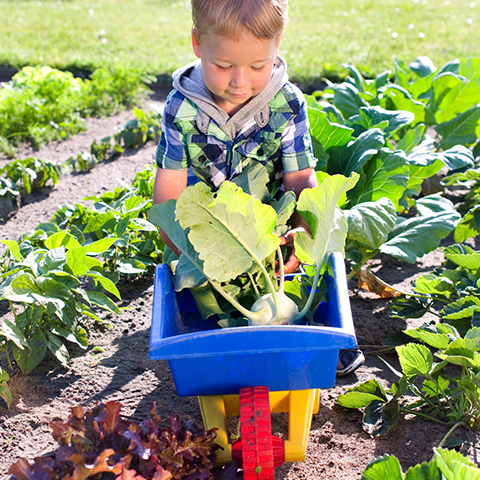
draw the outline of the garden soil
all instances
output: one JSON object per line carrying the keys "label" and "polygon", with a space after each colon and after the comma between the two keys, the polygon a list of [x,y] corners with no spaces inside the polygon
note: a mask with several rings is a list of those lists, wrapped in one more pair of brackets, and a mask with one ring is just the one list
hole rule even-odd
{"label": "garden soil", "polygon": [[[139,422],[148,417],[153,404],[164,421],[172,413],[184,420],[193,419],[201,425],[202,420],[197,398],[177,396],[167,362],[149,360],[148,352],[153,293],[153,276],[146,276],[124,282],[119,285],[125,310],[121,316],[107,317],[103,325],[91,325],[89,332],[90,344],[87,351],[73,348],[70,368],[60,367],[53,358],[48,357],[26,377],[14,366],[9,383],[13,396],[10,409],[0,399],[0,479],[7,479],[9,466],[21,457],[31,460],[56,449],[49,425],[50,421],[67,421],[71,407],[80,405],[87,409],[99,402],[114,400],[121,402],[123,417]],[[378,356],[368,354],[388,336],[407,327],[420,325],[423,321],[407,322],[389,317],[388,301],[359,288],[354,278],[349,283],[350,300],[358,341],[367,354],[365,364],[354,373],[337,379],[335,387],[322,391],[319,412],[313,416],[305,462],[285,464],[276,470],[276,480],[308,479],[342,480],[359,479],[368,462],[380,455],[391,454],[399,458],[404,472],[409,466],[431,460],[433,450],[448,431],[446,427],[412,416],[400,420],[385,437],[373,438],[363,431],[361,413],[339,407],[334,400],[354,385],[376,377],[387,388],[396,378]],[[153,163],[155,147],[153,142],[142,148],[129,150],[119,158],[101,163],[90,172],[64,174],[56,186],[43,188],[27,197],[20,208],[0,223],[0,239],[17,239],[21,233],[33,231],[39,223],[48,221],[60,206],[75,203],[92,204],[82,199],[90,195],[98,195],[114,189],[123,182],[132,183],[136,173]],[[19,151],[19,158],[36,157],[62,162],[83,150],[88,152],[91,142],[110,135],[134,116],[130,111],[105,119],[88,119],[88,131],[61,143],[51,144],[36,152],[26,148]],[[441,264],[443,257],[441,250],[436,250],[412,265],[384,256],[371,261],[372,271],[389,284],[403,291],[411,291],[411,280]],[[477,461],[477,439],[470,433],[458,429],[453,436],[468,441],[463,450],[472,460]],[[288,418],[287,414],[272,415],[273,433],[286,437]],[[162,105],[166,92],[158,91],[145,102],[144,110],[149,111],[149,104]],[[0,302],[0,319],[12,319],[7,302]],[[385,353],[382,357],[398,368],[398,363],[394,355]],[[8,368],[2,356],[2,368]]]}

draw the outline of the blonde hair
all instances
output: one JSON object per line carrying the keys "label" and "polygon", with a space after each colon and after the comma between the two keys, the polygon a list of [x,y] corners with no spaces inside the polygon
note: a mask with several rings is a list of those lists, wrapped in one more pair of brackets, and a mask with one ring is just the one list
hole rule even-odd
{"label": "blonde hair", "polygon": [[288,22],[288,0],[191,0],[193,25],[195,35],[198,40],[208,29],[212,28],[216,34],[228,37],[238,37],[242,29],[246,28],[258,38],[265,39],[274,39],[282,35]]}

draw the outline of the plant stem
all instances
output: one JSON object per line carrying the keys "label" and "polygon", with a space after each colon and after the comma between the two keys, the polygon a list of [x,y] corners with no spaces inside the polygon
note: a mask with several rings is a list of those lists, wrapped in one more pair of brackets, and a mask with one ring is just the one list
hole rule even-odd
{"label": "plant stem", "polygon": [[306,313],[309,309],[313,302],[320,274],[321,267],[321,263],[320,265],[316,265],[316,268],[314,278],[309,296],[309,297],[302,311],[297,314],[294,320],[299,320],[304,317]]}
{"label": "plant stem", "polygon": [[466,426],[466,425],[463,421],[459,421],[461,422],[456,423],[447,433],[439,444],[437,448],[442,448],[444,444],[448,438],[455,430],[456,429],[461,426]]}
{"label": "plant stem", "polygon": [[284,293],[284,265],[282,252],[280,246],[277,247],[277,251],[279,266],[279,278],[280,276],[279,283],[279,292]]}
{"label": "plant stem", "polygon": [[250,319],[256,318],[256,317],[260,318],[260,312],[252,312],[244,307],[234,298],[223,289],[219,283],[209,280],[210,283],[217,292],[237,309],[241,313],[246,317]]}
{"label": "plant stem", "polygon": [[254,280],[252,275],[250,274],[252,273],[247,273],[247,275],[249,278],[251,282],[255,292],[257,299],[261,296],[255,281]]}
{"label": "plant stem", "polygon": [[404,407],[400,407],[399,411],[403,413],[412,414],[433,421],[437,423],[445,426],[449,426],[450,424],[446,422],[437,419],[421,412],[410,410]]}

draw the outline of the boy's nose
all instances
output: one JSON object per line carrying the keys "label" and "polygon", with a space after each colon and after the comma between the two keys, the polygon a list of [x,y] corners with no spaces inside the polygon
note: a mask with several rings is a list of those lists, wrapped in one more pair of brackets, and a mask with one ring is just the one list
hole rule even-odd
{"label": "boy's nose", "polygon": [[236,69],[233,73],[230,83],[232,87],[238,88],[242,88],[247,85],[247,76],[246,72],[242,69]]}

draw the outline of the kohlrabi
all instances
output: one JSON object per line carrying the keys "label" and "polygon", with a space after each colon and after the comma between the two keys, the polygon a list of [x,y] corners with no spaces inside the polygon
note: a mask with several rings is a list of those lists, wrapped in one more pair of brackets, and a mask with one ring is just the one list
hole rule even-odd
{"label": "kohlrabi", "polygon": [[[294,210],[295,204],[293,192],[285,192],[285,201],[275,202],[275,208],[246,193],[237,184],[225,181],[214,194],[205,183],[199,183],[184,190],[177,200],[171,200],[153,207],[149,213],[150,220],[164,230],[181,252],[179,260],[175,267],[175,289],[203,287],[208,284],[247,319],[249,325],[267,325],[297,323],[305,316],[313,301],[316,288],[312,288],[306,301],[300,311],[295,302],[285,293],[282,254],[278,233],[283,233],[288,218]],[[343,251],[347,230],[347,224],[342,212],[337,206],[340,197],[355,185],[359,175],[354,173],[349,179],[340,174],[325,178],[318,187],[303,190],[296,204],[296,209],[308,225],[311,233],[299,232],[295,235],[295,252],[300,262],[315,267],[315,272],[312,285],[317,286],[324,261],[332,251]],[[223,315],[210,290],[202,288],[202,310]],[[257,298],[248,308],[241,303],[243,285],[250,287]],[[277,279],[274,270],[276,255],[280,273]],[[211,309],[209,303],[216,304]]]}

